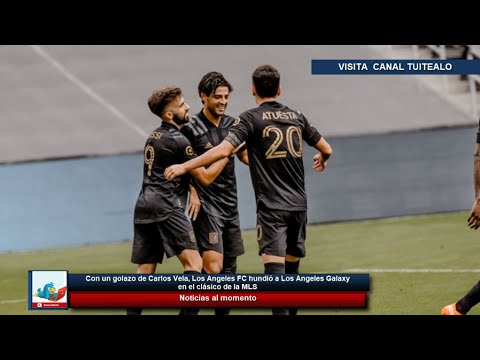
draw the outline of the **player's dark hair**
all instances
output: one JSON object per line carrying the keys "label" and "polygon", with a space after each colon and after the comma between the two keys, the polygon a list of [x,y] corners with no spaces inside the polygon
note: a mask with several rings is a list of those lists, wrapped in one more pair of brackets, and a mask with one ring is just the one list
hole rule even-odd
{"label": "player's dark hair", "polygon": [[151,95],[148,100],[148,105],[151,111],[155,114],[160,117],[164,112],[165,108],[172,102],[179,97],[182,96],[182,90],[178,87],[174,86],[170,86],[162,89],[156,90]]}
{"label": "player's dark hair", "polygon": [[280,73],[276,68],[271,65],[261,65],[255,69],[252,75],[253,84],[255,87],[257,95],[262,98],[274,97],[277,95],[280,82]]}
{"label": "player's dark hair", "polygon": [[[198,93],[200,97],[202,92],[209,96],[213,94],[217,88],[223,86],[227,87],[230,94],[233,90],[233,87],[224,77],[221,73],[217,72],[209,72],[203,76],[201,80],[198,85]],[[203,99],[202,102],[203,104]]]}

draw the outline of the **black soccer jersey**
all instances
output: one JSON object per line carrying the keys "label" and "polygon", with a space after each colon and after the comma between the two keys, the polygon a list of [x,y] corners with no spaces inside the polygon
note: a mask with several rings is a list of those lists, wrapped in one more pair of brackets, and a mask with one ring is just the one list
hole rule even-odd
{"label": "black soccer jersey", "polygon": [[303,149],[303,140],[312,147],[321,139],[320,133],[312,126],[302,114],[287,107],[275,101],[262,103],[259,107],[243,112],[239,117],[240,121],[232,127],[226,139],[235,147],[246,141],[249,158],[249,164],[251,176],[256,198],[257,206],[262,204],[269,209],[274,209],[296,211],[307,211],[307,201],[304,182]]}
{"label": "black soccer jersey", "polygon": [[144,158],[143,181],[141,190],[136,203],[134,215],[134,222],[138,224],[165,220],[170,212],[176,207],[186,208],[186,203],[188,192],[188,185],[190,181],[190,176],[188,173],[172,181],[167,181],[164,176],[165,169],[171,165],[181,163],[193,158],[196,156],[190,143],[178,130],[174,125],[164,122],[161,126],[151,133],[145,144],[144,151]]}
{"label": "black soccer jersey", "polygon": [[[204,186],[194,179],[192,179],[198,192],[204,211],[210,215],[229,220],[238,216],[237,201],[237,188],[235,174],[235,160],[232,156],[225,167],[216,179],[208,186]],[[218,126],[218,127],[211,123],[202,111],[191,118],[189,122],[183,125],[181,131],[190,141],[196,154],[200,155],[222,142],[227,135],[230,128],[236,120],[228,115],[223,115]]]}

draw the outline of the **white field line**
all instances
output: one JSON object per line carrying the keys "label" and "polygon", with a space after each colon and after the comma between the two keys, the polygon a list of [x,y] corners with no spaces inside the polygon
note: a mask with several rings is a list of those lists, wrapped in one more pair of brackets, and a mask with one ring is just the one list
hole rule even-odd
{"label": "white field line", "polygon": [[109,111],[118,119],[123,122],[143,138],[147,138],[148,134],[134,122],[127,118],[119,109],[102,97],[86,84],[77,77],[39,45],[30,45],[31,48],[41,57],[56,69],[64,76],[78,87],[85,93]]}
{"label": "white field line", "polygon": [[13,299],[11,300],[2,300],[0,301],[0,305],[10,304],[15,303],[25,302],[27,300],[25,299]]}

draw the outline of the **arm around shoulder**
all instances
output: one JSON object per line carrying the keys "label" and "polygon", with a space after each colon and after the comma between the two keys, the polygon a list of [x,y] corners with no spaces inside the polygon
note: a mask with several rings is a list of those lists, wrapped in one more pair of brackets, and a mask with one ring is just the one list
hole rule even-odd
{"label": "arm around shoulder", "polygon": [[229,158],[223,158],[217,161],[211,165],[207,168],[203,167],[193,169],[189,171],[192,176],[196,179],[204,186],[209,186],[218,176],[222,171],[228,162]]}

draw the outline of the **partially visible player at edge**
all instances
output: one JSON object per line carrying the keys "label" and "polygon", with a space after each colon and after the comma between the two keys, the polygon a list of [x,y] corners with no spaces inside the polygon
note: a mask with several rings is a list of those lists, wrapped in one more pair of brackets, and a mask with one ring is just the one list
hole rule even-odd
{"label": "partially visible player at edge", "polygon": [[[168,87],[153,92],[148,101],[149,109],[162,120],[161,126],[152,132],[146,142],[144,152],[143,183],[135,206],[134,217],[134,237],[132,249],[131,263],[138,264],[136,274],[154,274],[158,263],[162,263],[164,254],[169,258],[175,256],[179,259],[186,274],[200,274],[203,265],[192,226],[185,212],[190,178],[189,174],[172,181],[167,181],[164,176],[165,169],[172,164],[179,163],[192,159],[196,156],[190,143],[179,130],[180,126],[189,121],[189,106],[184,100],[181,89],[177,87]],[[224,168],[229,159],[223,159],[207,168],[200,168],[190,171],[190,175],[194,176],[201,184],[206,186],[212,182]],[[141,315],[142,308],[127,308],[127,315]]]}
{"label": "partially visible player at edge", "polygon": [[[320,151],[313,158],[313,170],[323,172],[332,153],[331,147],[315,128],[309,123],[304,115],[276,101],[282,90],[280,84],[280,74],[277,69],[270,65],[263,65],[256,68],[252,76],[252,93],[258,106],[240,114],[238,124],[233,125],[228,135],[219,145],[196,158],[181,164],[171,166],[166,169],[165,176],[168,180],[172,180],[199,166],[204,166],[231,155],[245,140],[247,146],[251,177],[256,199],[257,211],[257,236],[259,247],[259,253],[263,261],[265,274],[299,274],[299,259],[306,256],[305,245],[307,214],[307,201],[303,161],[303,141]],[[272,308],[273,315],[297,315],[297,308]]]}
{"label": "partially visible player at edge", "polygon": [[[203,186],[197,179],[192,179],[194,186],[198,193],[199,200],[194,197],[195,192],[191,191],[189,211],[198,245],[203,261],[203,270],[209,274],[235,274],[237,266],[237,257],[244,254],[244,248],[239,219],[235,170],[235,157],[230,157],[226,166],[213,183],[208,186]],[[189,140],[196,154],[200,155],[223,141],[236,119],[225,114],[233,87],[220,72],[209,72],[203,76],[198,85],[198,93],[204,108],[196,115],[192,116],[189,122],[182,126],[181,131]],[[248,164],[247,150],[243,148],[235,154],[243,163]],[[215,315],[226,315],[230,314],[230,309],[225,307],[215,308]],[[198,201],[198,206],[193,206],[194,200]]]}
{"label": "partially visible player at edge", "polygon": [[[474,181],[474,187],[475,197],[469,217],[467,221],[470,228],[476,230],[480,227],[480,118],[479,121],[479,127],[477,133],[476,143],[474,155],[473,173]],[[457,302],[443,307],[441,313],[443,315],[466,315],[471,309],[474,306],[480,302],[480,280],[470,290],[466,295]]]}

